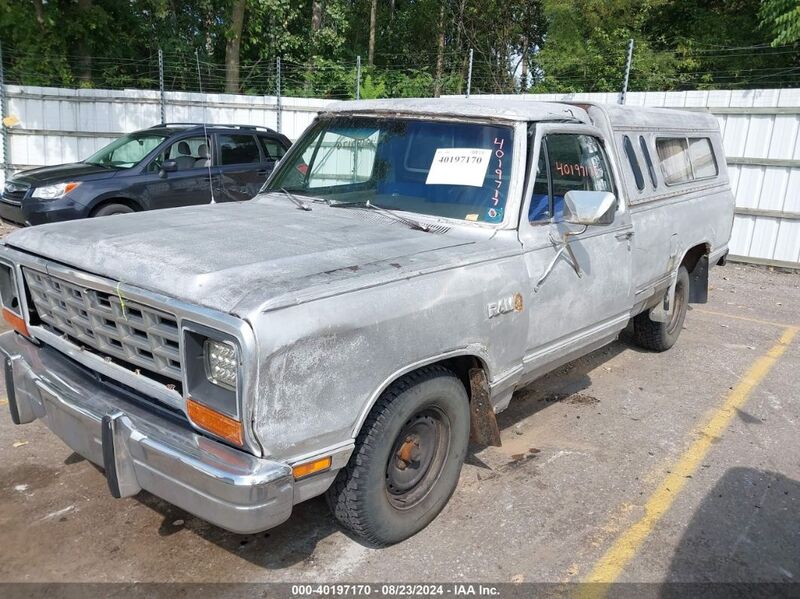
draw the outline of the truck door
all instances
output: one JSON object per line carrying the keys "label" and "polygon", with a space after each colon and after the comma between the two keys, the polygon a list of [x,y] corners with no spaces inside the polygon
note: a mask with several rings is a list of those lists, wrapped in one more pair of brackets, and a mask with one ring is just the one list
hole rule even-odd
{"label": "truck door", "polygon": [[[531,135],[529,176],[519,228],[529,279],[526,307],[530,320],[524,369],[531,378],[557,362],[566,361],[589,346],[601,346],[627,325],[633,303],[631,284],[631,238],[633,230],[611,155],[599,131],[590,126],[542,125]],[[612,224],[583,226],[563,222],[564,196],[570,190],[609,191],[616,195],[617,201]],[[569,248],[563,248],[566,232],[574,233],[567,237]]]}

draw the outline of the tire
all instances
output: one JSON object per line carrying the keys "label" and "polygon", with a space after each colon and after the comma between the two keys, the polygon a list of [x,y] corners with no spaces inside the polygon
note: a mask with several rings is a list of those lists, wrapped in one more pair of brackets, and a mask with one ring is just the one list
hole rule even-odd
{"label": "tire", "polygon": [[92,217],[110,216],[110,215],[134,213],[134,209],[129,206],[124,204],[114,203],[107,204],[97,209],[92,213]]}
{"label": "tire", "polygon": [[341,470],[326,495],[329,507],[339,522],[367,543],[376,547],[393,544],[409,538],[427,526],[445,506],[457,486],[461,469],[467,450],[470,424],[469,401],[464,385],[450,370],[437,366],[423,368],[396,381],[379,398],[366,420],[357,438],[354,451],[346,467]]}
{"label": "tire", "polygon": [[673,313],[669,322],[657,322],[650,319],[650,309],[636,316],[633,321],[633,333],[634,341],[643,348],[659,352],[668,350],[675,344],[682,330],[688,306],[690,279],[686,268],[682,265],[678,271],[675,292]]}

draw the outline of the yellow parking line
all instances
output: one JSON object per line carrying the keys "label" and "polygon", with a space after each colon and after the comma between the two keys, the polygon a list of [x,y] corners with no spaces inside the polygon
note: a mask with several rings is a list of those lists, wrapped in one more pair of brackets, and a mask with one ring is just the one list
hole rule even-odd
{"label": "yellow parking line", "polygon": [[764,320],[722,312],[705,309],[696,308],[692,308],[692,311],[700,313],[728,318],[759,324],[784,328],[790,327],[793,328],[798,328],[794,325]]}
{"label": "yellow parking line", "polygon": [[770,371],[777,361],[784,353],[798,331],[798,327],[787,327],[777,343],[765,354],[758,358],[728,395],[724,403],[713,412],[708,422],[696,431],[697,438],[670,469],[670,474],[663,480],[644,506],[645,515],[620,535],[609,549],[596,564],[584,581],[590,583],[602,583],[582,587],[581,596],[602,597],[610,590],[606,585],[616,581],[641,547],[655,526],[669,509],[688,479],[696,470],[708,453],[714,441],[722,435],[739,408],[745,404],[752,392]]}

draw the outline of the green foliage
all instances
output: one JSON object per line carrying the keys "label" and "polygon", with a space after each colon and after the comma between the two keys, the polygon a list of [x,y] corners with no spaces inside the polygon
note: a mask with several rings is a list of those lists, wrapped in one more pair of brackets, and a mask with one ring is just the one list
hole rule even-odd
{"label": "green foliage", "polygon": [[800,42],[800,3],[796,0],[764,0],[759,14],[763,25],[769,30],[773,37],[771,45],[776,46]]}
{"label": "green foliage", "polygon": [[386,87],[386,83],[378,75],[374,81],[372,75],[367,74],[362,83],[360,89],[360,97],[363,99],[373,99],[385,97]]}
{"label": "green foliage", "polygon": [[[363,65],[361,97],[408,97],[466,93],[469,49],[473,49],[472,93],[619,91],[622,81],[628,38],[635,40],[630,90],[662,90],[713,87],[760,87],[796,85],[800,80],[800,4],[795,0],[398,0],[378,2],[375,65]],[[157,88],[158,80],[157,53],[163,48],[166,89],[223,91],[226,77],[225,50],[234,0],[0,0],[0,28],[7,82],[35,85]],[[355,97],[356,56],[367,57],[371,0],[246,0],[239,64],[241,93],[274,94],[277,84],[276,57],[282,58],[282,94],[339,98]]]}
{"label": "green foliage", "polygon": [[[642,33],[656,3],[651,0],[546,0],[545,7],[549,25],[548,33],[538,58],[543,74],[535,84],[535,91],[603,92],[618,91],[621,86],[629,39],[635,39],[634,59],[632,67],[631,89],[662,89],[675,70],[675,59],[668,54],[656,51],[650,42]],[[584,15],[581,19],[574,18],[574,15]]]}

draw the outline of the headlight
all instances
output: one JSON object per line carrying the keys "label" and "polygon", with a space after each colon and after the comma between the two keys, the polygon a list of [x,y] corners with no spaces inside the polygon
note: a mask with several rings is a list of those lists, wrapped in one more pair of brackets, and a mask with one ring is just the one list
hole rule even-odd
{"label": "headlight", "polygon": [[80,182],[66,182],[35,188],[31,197],[40,199],[49,200],[61,198],[72,191],[80,185]]}
{"label": "headlight", "polygon": [[204,345],[205,369],[207,378],[210,382],[222,387],[232,390],[236,390],[237,380],[237,374],[239,358],[237,349],[229,343],[221,342],[210,339],[206,339]]}

